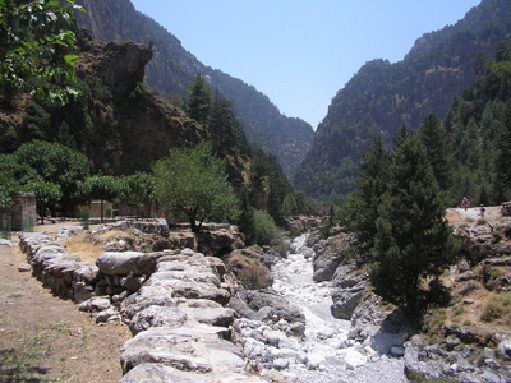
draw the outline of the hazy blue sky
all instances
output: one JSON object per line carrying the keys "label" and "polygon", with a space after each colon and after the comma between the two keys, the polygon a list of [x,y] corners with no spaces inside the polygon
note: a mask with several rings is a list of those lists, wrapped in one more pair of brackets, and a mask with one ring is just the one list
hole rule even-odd
{"label": "hazy blue sky", "polygon": [[402,60],[417,39],[424,33],[438,30],[449,24],[453,24],[482,0],[252,0],[132,0],[135,8],[154,19],[180,40],[184,48],[205,64],[246,82],[268,96],[284,115],[299,117],[311,123],[314,129],[325,116],[332,98],[359,69],[365,62],[377,58],[387,59],[393,62]]}

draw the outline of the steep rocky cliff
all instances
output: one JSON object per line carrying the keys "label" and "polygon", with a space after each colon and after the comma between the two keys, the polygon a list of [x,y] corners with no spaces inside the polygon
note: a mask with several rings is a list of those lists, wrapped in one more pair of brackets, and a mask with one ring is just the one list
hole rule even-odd
{"label": "steep rocky cliff", "polygon": [[381,133],[385,142],[390,145],[393,137],[403,123],[412,129],[417,129],[427,114],[432,113],[441,119],[447,111],[454,96],[460,94],[463,89],[473,84],[476,78],[473,59],[482,51],[485,60],[493,57],[497,41],[511,38],[511,2],[504,0],[484,0],[481,4],[468,12],[465,18],[439,31],[425,34],[416,41],[415,45],[403,60],[393,64],[383,60],[375,60],[367,63],[360,70],[333,99],[327,114],[315,134],[313,147],[296,175],[295,184],[298,188],[306,190],[312,196],[330,195],[332,191],[344,194],[354,186],[354,175],[357,164],[374,133]]}
{"label": "steep rocky cliff", "polygon": [[153,58],[147,67],[147,83],[149,87],[158,89],[161,94],[166,95],[170,93],[186,96],[186,90],[198,72],[211,77],[212,86],[233,103],[233,110],[240,121],[250,143],[254,143],[277,157],[286,175],[291,178],[312,144],[313,131],[311,126],[302,120],[283,116],[271,101],[264,95],[251,86],[218,70],[214,70],[198,61],[196,57],[185,50],[178,39],[154,21],[136,10],[129,0],[104,1],[100,0],[77,0],[86,8],[87,14],[76,14],[79,25],[87,29],[98,39],[104,41],[125,41],[129,40],[145,44],[152,43]]}

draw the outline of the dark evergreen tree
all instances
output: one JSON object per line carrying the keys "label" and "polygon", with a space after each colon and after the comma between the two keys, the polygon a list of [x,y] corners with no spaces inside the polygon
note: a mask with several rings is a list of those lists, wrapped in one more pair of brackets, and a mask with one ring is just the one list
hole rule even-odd
{"label": "dark evergreen tree", "polygon": [[187,91],[189,96],[186,103],[186,110],[189,117],[204,125],[209,124],[209,119],[211,104],[211,90],[209,86],[199,73]]}
{"label": "dark evergreen tree", "polygon": [[378,208],[378,217],[376,221],[376,235],[372,252],[374,263],[371,275],[371,280],[376,292],[385,299],[406,309],[409,314],[417,313],[418,302],[420,295],[420,282],[422,277],[440,274],[442,270],[452,259],[452,251],[450,251],[450,229],[444,220],[445,210],[439,197],[439,188],[428,160],[426,148],[414,134],[403,141],[395,151],[390,176],[387,180],[387,187]]}
{"label": "dark evergreen tree", "polygon": [[426,149],[428,159],[432,167],[434,175],[441,190],[445,190],[447,188],[448,178],[448,171],[447,158],[445,148],[445,131],[440,122],[434,115],[430,114],[424,119],[424,122],[420,130],[421,136],[421,140]]}
{"label": "dark evergreen tree", "polygon": [[342,213],[345,222],[355,234],[357,239],[357,249],[362,259],[368,260],[369,250],[374,247],[374,238],[377,232],[376,223],[378,215],[378,208],[381,203],[381,199],[387,188],[390,162],[391,158],[389,153],[383,146],[381,136],[378,135],[374,137],[372,145],[364,155],[364,159],[360,166],[358,177],[358,189],[350,195]]}
{"label": "dark evergreen tree", "polygon": [[506,107],[503,117],[501,128],[497,134],[497,136],[495,144],[497,152],[495,162],[495,166],[497,174],[496,183],[496,196],[497,202],[502,202],[506,199],[509,199],[511,196],[509,192],[511,188],[511,101],[508,101]]}

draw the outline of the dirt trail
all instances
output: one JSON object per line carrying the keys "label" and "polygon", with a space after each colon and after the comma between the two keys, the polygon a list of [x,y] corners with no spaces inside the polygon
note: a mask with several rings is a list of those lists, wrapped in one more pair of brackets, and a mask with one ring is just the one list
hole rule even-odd
{"label": "dirt trail", "polygon": [[117,383],[122,375],[120,364],[120,346],[131,337],[127,327],[111,325],[99,327],[84,313],[79,312],[77,306],[70,301],[65,301],[55,297],[27,272],[23,273],[18,271],[18,265],[27,261],[17,247],[0,246],[0,383],[21,382],[105,383]]}

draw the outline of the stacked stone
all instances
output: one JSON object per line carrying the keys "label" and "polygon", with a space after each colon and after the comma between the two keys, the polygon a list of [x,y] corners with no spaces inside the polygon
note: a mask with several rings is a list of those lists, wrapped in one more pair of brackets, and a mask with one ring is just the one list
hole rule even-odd
{"label": "stacked stone", "polygon": [[[81,288],[83,283],[89,285],[93,285],[96,281],[98,277],[98,271],[95,266],[83,263],[77,256],[69,254],[64,245],[54,241],[48,235],[40,233],[26,233],[20,236],[20,249],[27,254],[27,261],[32,267],[32,274],[53,292],[52,293],[63,298],[72,299],[78,302],[91,297],[92,289],[86,294]],[[81,293],[75,295],[75,288]],[[78,282],[80,286],[74,286]]]}
{"label": "stacked stone", "polygon": [[234,310],[224,307],[229,302],[230,293],[226,285],[221,282],[225,272],[225,266],[218,258],[206,257],[189,249],[182,250],[164,251],[164,256],[157,260],[156,270],[138,292],[127,298],[122,305],[122,312],[135,337],[124,344],[121,357],[121,364],[125,373],[119,383],[128,383],[144,381],[159,382],[169,382],[173,381],[203,383],[219,380],[227,382],[264,382],[259,376],[247,376],[241,350],[228,340],[231,338],[231,327],[234,321]]}

